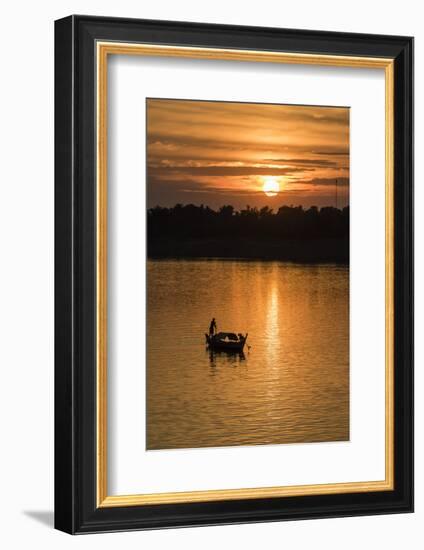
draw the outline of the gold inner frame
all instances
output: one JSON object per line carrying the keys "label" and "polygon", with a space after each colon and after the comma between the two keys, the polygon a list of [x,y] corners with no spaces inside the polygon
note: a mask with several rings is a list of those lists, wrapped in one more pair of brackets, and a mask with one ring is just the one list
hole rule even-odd
{"label": "gold inner frame", "polygon": [[[394,136],[394,59],[276,52],[245,50],[206,48],[98,41],[96,45],[97,65],[97,250],[97,408],[97,507],[108,507],[197,502],[244,499],[385,491],[394,489],[394,346]],[[385,69],[385,133],[386,137],[385,178],[385,275],[386,281],[385,342],[385,480],[373,481],[287,486],[163,493],[138,494],[109,496],[107,489],[107,63],[109,55],[134,55],[206,59],[345,67]]]}

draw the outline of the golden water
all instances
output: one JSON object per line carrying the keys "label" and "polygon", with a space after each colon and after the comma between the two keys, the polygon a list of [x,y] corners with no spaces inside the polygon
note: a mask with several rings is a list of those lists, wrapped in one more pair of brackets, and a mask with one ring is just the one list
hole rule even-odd
{"label": "golden water", "polygon": [[[275,444],[302,442],[342,441],[349,439],[349,272],[347,267],[331,265],[299,265],[281,262],[206,260],[148,260],[147,357],[147,449],[193,448],[213,446]],[[244,355],[211,354],[206,348],[204,335],[212,317],[216,318],[218,330],[249,333]]]}

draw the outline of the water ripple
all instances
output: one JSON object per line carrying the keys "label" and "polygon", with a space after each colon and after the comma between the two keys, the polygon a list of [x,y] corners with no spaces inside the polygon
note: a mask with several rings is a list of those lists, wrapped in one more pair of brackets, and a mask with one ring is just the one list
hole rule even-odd
{"label": "water ripple", "polygon": [[[230,445],[333,441],[347,440],[349,436],[349,273],[346,267],[326,265],[315,266],[297,265],[279,262],[211,261],[152,261],[148,261],[147,366],[147,449],[187,448]],[[204,336],[212,317],[216,317],[219,329],[249,334],[244,356],[211,353],[205,349]]]}

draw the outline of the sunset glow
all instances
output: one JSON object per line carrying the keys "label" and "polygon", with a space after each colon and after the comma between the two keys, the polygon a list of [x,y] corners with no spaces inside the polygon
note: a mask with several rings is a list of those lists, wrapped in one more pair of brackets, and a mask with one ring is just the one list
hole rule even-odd
{"label": "sunset glow", "polygon": [[283,205],[322,206],[335,206],[336,194],[338,207],[346,206],[349,201],[349,108],[183,100],[147,99],[146,103],[147,115],[147,173],[148,207],[187,204],[204,205],[216,209],[228,203],[237,208],[268,206],[275,209]]}
{"label": "sunset glow", "polygon": [[274,177],[269,177],[265,179],[263,186],[263,190],[265,194],[269,197],[271,197],[275,196],[279,193],[280,189],[280,186],[278,180]]}

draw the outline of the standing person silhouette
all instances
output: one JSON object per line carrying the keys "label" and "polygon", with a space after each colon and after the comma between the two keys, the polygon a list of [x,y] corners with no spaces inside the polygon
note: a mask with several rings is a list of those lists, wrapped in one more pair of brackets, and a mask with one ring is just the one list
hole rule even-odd
{"label": "standing person silhouette", "polygon": [[209,331],[209,335],[212,336],[213,336],[216,331],[217,327],[216,323],[215,318],[212,318],[212,320],[210,324]]}

